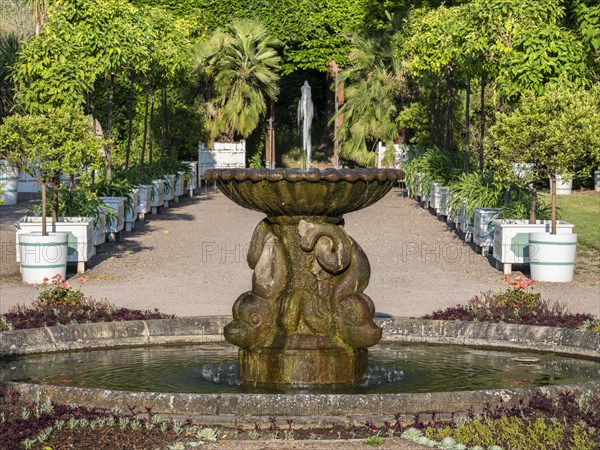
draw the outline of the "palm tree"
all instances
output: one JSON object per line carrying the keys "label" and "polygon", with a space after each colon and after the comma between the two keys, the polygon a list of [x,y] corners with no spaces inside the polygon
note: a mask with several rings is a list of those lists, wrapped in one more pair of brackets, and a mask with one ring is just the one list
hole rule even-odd
{"label": "palm tree", "polygon": [[378,139],[387,144],[392,143],[398,138],[399,134],[396,118],[398,111],[397,103],[402,87],[403,78],[395,67],[391,47],[386,39],[368,38],[357,36],[352,38],[353,47],[350,54],[350,65],[340,72],[340,78],[345,84],[345,102],[337,114],[344,118],[337,137],[341,142],[341,155],[345,158],[353,161],[362,166],[373,166],[377,156],[373,151]]}
{"label": "palm tree", "polygon": [[20,40],[16,34],[11,33],[6,35],[0,34],[0,123],[2,118],[8,115],[13,105],[14,91],[14,84],[11,77],[11,66],[15,63],[18,51],[20,47]]}
{"label": "palm tree", "polygon": [[210,140],[216,139],[230,141],[237,135],[246,138],[256,129],[267,110],[267,99],[275,100],[279,93],[279,76],[276,72],[279,68],[281,60],[274,48],[279,42],[269,34],[265,26],[255,21],[247,19],[239,19],[232,22],[226,30],[217,30],[209,39],[198,46],[195,57],[196,66],[204,81],[205,108]]}

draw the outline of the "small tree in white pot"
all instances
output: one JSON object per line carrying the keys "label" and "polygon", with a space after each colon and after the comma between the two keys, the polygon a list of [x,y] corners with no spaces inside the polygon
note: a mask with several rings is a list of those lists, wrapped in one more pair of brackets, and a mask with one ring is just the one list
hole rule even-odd
{"label": "small tree in white pot", "polygon": [[[0,128],[0,158],[7,160],[9,164],[29,174],[41,187],[41,237],[49,236],[47,228],[47,187],[52,187],[54,196],[52,212],[53,220],[57,221],[58,211],[58,192],[61,174],[69,176],[84,173],[87,168],[96,169],[100,167],[102,156],[100,152],[102,142],[96,138],[90,126],[91,122],[80,110],[67,107],[60,107],[43,114],[15,115],[6,118]],[[26,279],[26,273],[23,272],[24,282],[41,282],[44,277],[40,269],[31,269],[35,271],[31,279]],[[49,267],[49,278],[57,273],[57,267]],[[44,247],[44,242],[31,242],[32,247]],[[66,268],[66,246],[64,252],[64,265]],[[21,257],[22,268],[26,265]],[[42,277],[37,281],[31,280]]]}
{"label": "small tree in white pot", "polygon": [[[525,94],[514,111],[499,116],[496,125],[490,129],[490,143],[497,151],[497,165],[506,168],[513,162],[525,161],[533,163],[532,174],[535,180],[552,179],[551,205],[551,224],[550,235],[557,236],[556,193],[556,175],[571,175],[576,178],[585,173],[585,168],[592,164],[600,146],[600,111],[599,92],[597,88],[590,90],[574,90],[561,85],[549,85],[543,95],[538,96],[532,93]],[[568,281],[572,278],[575,254],[576,235],[558,238],[546,238],[543,233],[530,233],[530,260],[532,278],[542,281]],[[562,259],[560,250],[569,250],[568,261]],[[547,243],[550,249],[547,253],[541,242]],[[568,273],[559,276],[557,273],[565,269]],[[534,260],[532,252],[538,253]],[[531,218],[535,224],[535,215]],[[535,211],[534,204],[531,211]]]}

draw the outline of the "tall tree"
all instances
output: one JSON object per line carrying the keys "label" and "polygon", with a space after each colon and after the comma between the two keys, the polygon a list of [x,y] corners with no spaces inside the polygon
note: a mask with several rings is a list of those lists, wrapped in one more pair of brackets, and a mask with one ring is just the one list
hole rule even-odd
{"label": "tall tree", "polygon": [[350,65],[340,72],[340,81],[345,84],[345,102],[336,115],[345,117],[339,129],[338,137],[341,143],[341,156],[364,166],[372,166],[375,162],[376,155],[373,151],[379,139],[390,147],[396,142],[399,136],[398,126],[396,122],[399,102],[403,92],[403,75],[396,66],[389,40],[384,37],[365,38],[356,35],[352,39],[353,48],[350,53]]}
{"label": "tall tree", "polygon": [[14,93],[15,87],[12,78],[12,65],[16,62],[17,56],[20,46],[20,41],[17,35],[12,33],[5,35],[0,34],[0,123],[10,112],[14,102]]}
{"label": "tall tree", "polygon": [[278,78],[277,72],[281,61],[274,47],[279,43],[271,36],[265,26],[252,20],[239,19],[231,23],[228,29],[215,32],[207,41],[199,44],[196,51],[196,65],[201,75],[207,79],[210,86],[206,100],[207,121],[209,118],[209,140],[220,139],[232,140],[236,135],[247,137],[255,130],[266,113],[268,99],[276,99],[279,93]]}
{"label": "tall tree", "polygon": [[[464,71],[467,66],[464,49],[465,36],[467,32],[464,17],[464,10],[459,7],[446,7],[442,6],[435,9],[416,9],[409,18],[408,25],[396,41],[396,52],[406,70],[423,86],[428,88],[431,99],[431,133],[440,134],[433,128],[442,129],[442,139],[436,138],[431,141],[443,147],[452,151],[453,159],[455,147],[453,139],[453,100],[456,95],[457,86],[461,86],[465,75]],[[441,84],[445,84],[444,93],[441,92]],[[436,123],[442,124],[435,128]]]}

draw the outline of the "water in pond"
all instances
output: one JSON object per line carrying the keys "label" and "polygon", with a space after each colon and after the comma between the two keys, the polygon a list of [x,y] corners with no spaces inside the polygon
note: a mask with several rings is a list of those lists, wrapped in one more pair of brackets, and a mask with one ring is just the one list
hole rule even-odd
{"label": "water in pond", "polygon": [[[0,361],[0,380],[118,390],[197,393],[285,392],[286,391],[239,385],[237,378],[237,348],[225,343],[212,343],[180,346],[167,346],[86,351],[29,356]],[[600,362],[528,352],[482,350],[457,346],[435,346],[393,343],[382,343],[369,350],[369,379],[361,385],[336,387],[334,393],[380,393],[433,392],[525,387],[575,383],[600,379]],[[325,393],[323,389],[313,389],[314,392]]]}

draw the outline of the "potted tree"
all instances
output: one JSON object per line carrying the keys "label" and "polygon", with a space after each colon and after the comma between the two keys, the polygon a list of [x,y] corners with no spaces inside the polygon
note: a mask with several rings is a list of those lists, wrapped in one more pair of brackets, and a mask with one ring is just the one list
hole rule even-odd
{"label": "potted tree", "polygon": [[[270,35],[266,27],[261,23],[248,19],[236,19],[225,30],[219,29],[212,34],[209,39],[198,44],[195,53],[195,62],[196,68],[207,88],[205,89],[204,108],[207,127],[206,137],[209,149],[226,154],[237,154],[242,148],[245,152],[245,139],[257,128],[267,112],[267,100],[275,100],[279,94],[278,75],[281,60],[274,48],[279,42]],[[200,159],[200,175],[208,164]],[[200,158],[204,147],[200,147]],[[233,142],[239,138],[243,139],[238,142]]]}
{"label": "potted tree", "polygon": [[[100,153],[101,142],[93,135],[88,118],[79,110],[69,107],[59,107],[42,114],[14,115],[6,118],[0,128],[0,158],[5,160],[12,166],[24,171],[34,178],[40,186],[41,194],[41,217],[39,231],[19,234],[18,242],[23,281],[29,283],[41,283],[46,278],[50,278],[58,273],[65,277],[68,252],[68,234],[57,232],[55,227],[58,221],[58,193],[61,175],[73,175],[85,172],[86,168],[99,168],[102,157]],[[52,205],[51,230],[47,226],[47,187],[52,189]]]}
{"label": "potted tree", "polygon": [[[526,93],[515,110],[511,113],[500,115],[496,124],[490,131],[491,142],[497,151],[499,165],[523,159],[532,163],[532,175],[535,180],[551,179],[551,220],[546,223],[540,223],[541,229],[530,231],[528,238],[528,253],[532,279],[540,281],[571,281],[573,277],[576,249],[577,235],[570,232],[572,225],[568,224],[562,228],[557,224],[556,203],[556,175],[577,177],[583,174],[582,167],[588,167],[592,163],[591,159],[600,143],[597,132],[600,127],[600,109],[598,105],[598,90],[582,90],[575,91],[560,85],[549,85],[543,94]],[[530,223],[538,225],[535,214],[537,198],[535,189],[533,193]]]}

